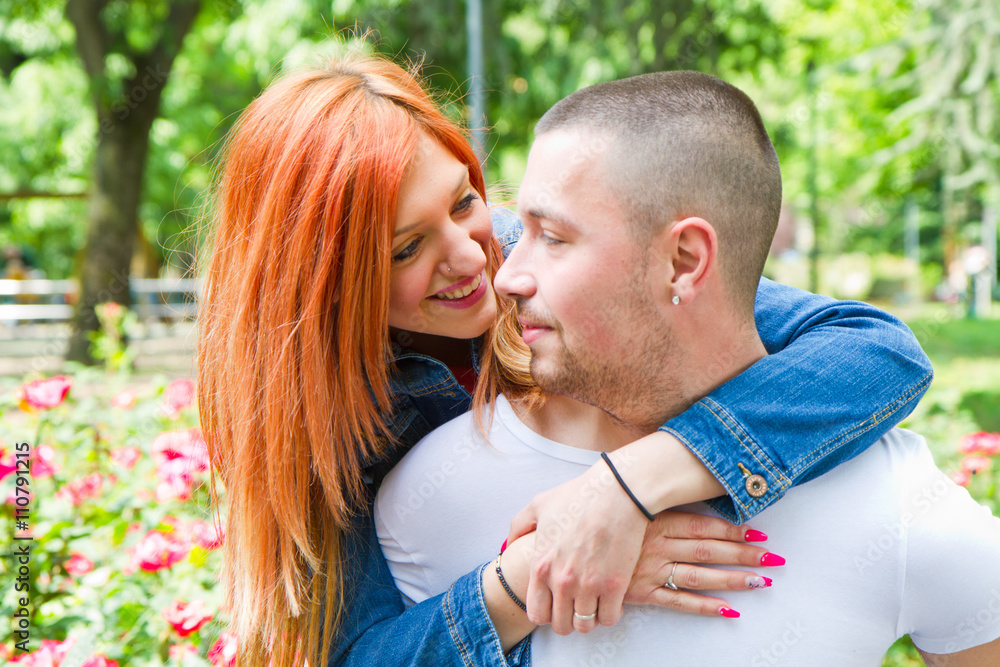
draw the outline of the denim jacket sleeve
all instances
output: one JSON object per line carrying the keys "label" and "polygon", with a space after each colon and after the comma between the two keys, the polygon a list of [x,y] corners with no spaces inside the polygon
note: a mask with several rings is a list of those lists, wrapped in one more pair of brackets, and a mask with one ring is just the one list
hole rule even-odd
{"label": "denim jacket sleeve", "polygon": [[352,530],[344,533],[344,603],[340,629],[328,660],[328,667],[369,667],[374,664],[389,667],[419,667],[430,665],[445,667],[521,667],[528,664],[528,638],[506,656],[488,613],[481,586],[482,566],[458,579],[447,592],[419,603],[406,611],[380,547],[369,503],[368,511],[357,515]]}
{"label": "denim jacket sleeve", "polygon": [[911,331],[896,318],[866,303],[834,300],[762,279],[758,290],[755,309],[756,326],[769,355],[723,385],[660,428],[678,437],[708,468],[727,490],[728,496],[711,501],[715,509],[734,522],[744,522],[782,496],[791,487],[814,478],[861,453],[908,415],[931,383],[932,367]]}

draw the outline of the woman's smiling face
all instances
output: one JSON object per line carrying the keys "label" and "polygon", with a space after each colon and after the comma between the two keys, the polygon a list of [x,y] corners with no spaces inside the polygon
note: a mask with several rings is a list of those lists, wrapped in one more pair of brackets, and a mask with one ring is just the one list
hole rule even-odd
{"label": "woman's smiling face", "polygon": [[491,327],[497,315],[496,299],[486,268],[492,225],[485,203],[470,183],[468,168],[439,142],[425,135],[421,139],[416,152],[401,184],[397,204],[395,234],[392,243],[392,264],[390,286],[389,326],[397,329],[453,338],[468,339],[481,335]]}

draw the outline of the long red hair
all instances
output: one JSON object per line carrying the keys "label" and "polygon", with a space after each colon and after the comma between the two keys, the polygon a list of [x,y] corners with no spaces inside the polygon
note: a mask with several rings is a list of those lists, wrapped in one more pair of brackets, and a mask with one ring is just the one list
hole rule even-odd
{"label": "long red hair", "polygon": [[[223,148],[211,216],[213,235],[201,302],[198,397],[201,421],[216,473],[225,486],[227,505],[224,583],[240,647],[240,664],[285,666],[304,660],[323,665],[342,611],[341,535],[351,515],[361,508],[363,462],[377,458],[389,439],[382,422],[390,407],[389,377],[391,358],[388,321],[390,256],[399,186],[423,133],[438,140],[469,168],[471,186],[485,197],[483,173],[464,133],[442,113],[410,73],[382,58],[352,57],[330,62],[326,67],[292,74],[274,83],[247,107],[230,133]],[[477,406],[495,397],[498,362],[490,343],[517,335],[510,317],[505,331],[489,333]],[[495,239],[489,250],[488,274],[493,275],[502,258]]]}

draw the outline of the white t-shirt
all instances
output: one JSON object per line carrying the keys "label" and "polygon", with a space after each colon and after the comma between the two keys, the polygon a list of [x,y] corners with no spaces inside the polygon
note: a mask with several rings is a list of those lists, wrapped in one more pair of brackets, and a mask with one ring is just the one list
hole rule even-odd
{"label": "white t-shirt", "polygon": [[[772,588],[717,593],[743,615],[738,619],[693,615],[652,606],[626,606],[621,622],[586,634],[556,635],[547,625],[532,633],[532,664],[538,666],[746,665],[753,667],[776,665],[817,666],[880,665],[888,646],[907,632],[919,648],[932,653],[951,653],[1000,638],[1000,521],[936,468],[922,436],[896,428],[864,453],[815,480],[794,488],[750,522],[770,536],[765,546],[788,560],[786,566],[755,569],[774,580]],[[376,498],[375,519],[381,546],[407,606],[443,592],[459,577],[496,556],[512,519],[536,494],[579,475],[599,459],[599,453],[563,445],[539,436],[521,422],[503,397],[498,400],[488,445],[478,436],[470,413],[443,425],[418,443],[387,476]],[[695,504],[682,509],[711,514],[706,504]]]}

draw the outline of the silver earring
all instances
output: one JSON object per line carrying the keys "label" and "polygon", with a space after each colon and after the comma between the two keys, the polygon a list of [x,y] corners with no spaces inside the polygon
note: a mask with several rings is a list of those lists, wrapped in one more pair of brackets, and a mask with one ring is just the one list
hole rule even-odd
{"label": "silver earring", "polygon": [[672,298],[672,303],[675,305],[680,305],[681,301],[681,299],[678,295],[674,295]]}
{"label": "silver earring", "polygon": [[450,274],[452,272],[452,268],[450,267],[449,266],[447,270]]}

